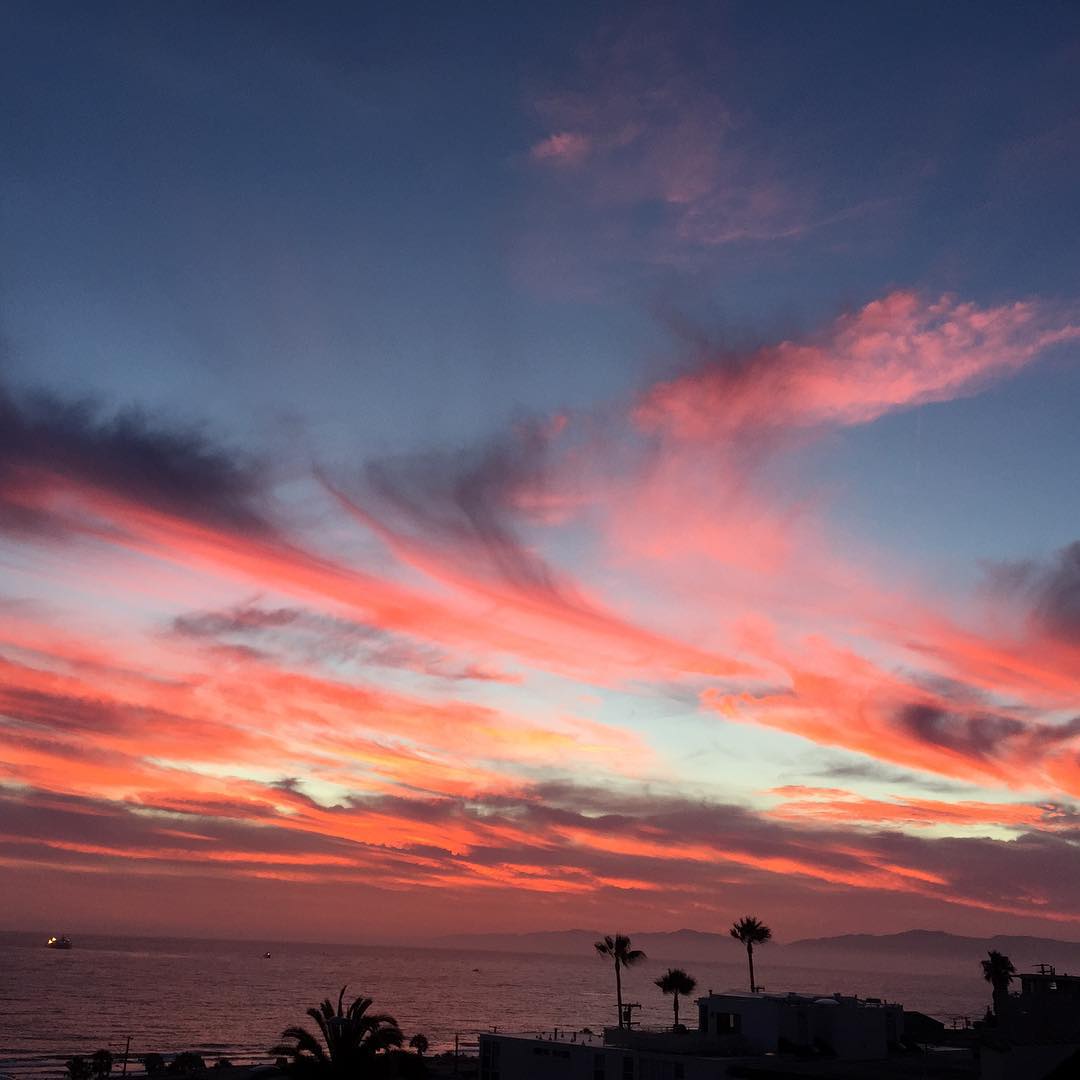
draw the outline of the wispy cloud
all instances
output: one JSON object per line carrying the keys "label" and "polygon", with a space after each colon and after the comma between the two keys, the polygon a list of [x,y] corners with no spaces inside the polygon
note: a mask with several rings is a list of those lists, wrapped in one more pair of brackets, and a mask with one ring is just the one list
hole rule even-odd
{"label": "wispy cloud", "polygon": [[1080,324],[1071,313],[1034,302],[1019,302],[985,309],[947,296],[929,300],[910,292],[896,292],[841,317],[810,340],[786,341],[745,354],[708,356],[697,371],[651,388],[637,407],[637,420],[647,430],[660,430],[680,438],[723,441],[761,432],[785,433],[807,428],[866,424],[893,411],[975,394],[993,381],[1008,377],[1055,345],[1080,339]]}
{"label": "wispy cloud", "polygon": [[[1079,335],[1069,310],[1032,300],[989,307],[901,291],[871,302],[807,335],[735,354],[704,348],[692,367],[599,410],[522,423],[485,445],[309,471],[301,519],[267,470],[205,435],[85,407],[5,401],[10,428],[0,440],[0,500],[6,542],[36,566],[94,552],[93,588],[112,590],[107,608],[5,599],[0,627],[0,776],[20,822],[5,831],[4,865],[90,874],[130,862],[146,877],[193,868],[239,880],[417,886],[482,896],[513,888],[536,898],[618,896],[633,905],[674,886],[701,910],[714,910],[718,876],[737,889],[805,889],[882,897],[1021,916],[1037,891],[1042,919],[1070,919],[1076,900],[1049,873],[1076,841],[1067,795],[1080,796],[1080,665],[1074,623],[1075,553],[993,569],[984,593],[1015,614],[1008,621],[967,621],[888,555],[834,541],[826,496],[804,485],[800,454],[810,440],[905,409],[973,394]],[[725,732],[767,730],[841,753],[842,787],[818,788],[811,764],[784,789],[737,806],[670,793],[680,776],[661,724],[613,722],[618,707],[665,698]],[[985,867],[1005,859],[1032,884],[1022,893]],[[913,794],[897,767],[916,775],[935,797]]]}

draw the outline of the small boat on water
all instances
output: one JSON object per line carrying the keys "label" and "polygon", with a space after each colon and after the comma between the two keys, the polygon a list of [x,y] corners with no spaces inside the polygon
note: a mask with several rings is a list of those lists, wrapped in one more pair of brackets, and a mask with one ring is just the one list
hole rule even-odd
{"label": "small boat on water", "polygon": [[64,935],[56,936],[54,935],[47,940],[46,944],[48,948],[57,949],[63,949],[67,950],[72,948],[72,941],[68,936]]}

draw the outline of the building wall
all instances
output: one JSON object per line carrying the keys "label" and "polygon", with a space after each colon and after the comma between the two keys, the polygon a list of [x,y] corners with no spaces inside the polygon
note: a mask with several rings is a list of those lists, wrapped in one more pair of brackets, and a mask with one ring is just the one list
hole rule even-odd
{"label": "building wall", "polygon": [[[781,1030],[781,1010],[787,1007],[778,999],[764,996],[714,995],[701,1000],[699,1011],[699,1024],[703,1021],[709,1034],[719,1037],[740,1037],[744,1042],[748,1052],[760,1054],[777,1051]],[[738,1018],[735,1024],[730,1023],[732,1017]]]}
{"label": "building wall", "polygon": [[600,1045],[592,1046],[509,1035],[481,1034],[479,1038],[481,1059],[480,1080],[727,1080],[735,1070],[752,1062],[753,1058],[720,1058],[670,1053],[655,1053]]}
{"label": "building wall", "polygon": [[[810,998],[730,995],[713,995],[699,1001],[699,1019],[708,1026],[709,1032],[733,1030],[745,1040],[747,1051],[756,1053],[775,1052],[784,1043],[797,1047],[811,1048],[821,1044],[827,1045],[841,1059],[868,1060],[888,1057],[890,1042],[899,1042],[903,1032],[902,1008],[898,1006],[865,1006],[852,998],[817,1002]],[[738,1018],[734,1027],[731,1022],[733,1016]]]}

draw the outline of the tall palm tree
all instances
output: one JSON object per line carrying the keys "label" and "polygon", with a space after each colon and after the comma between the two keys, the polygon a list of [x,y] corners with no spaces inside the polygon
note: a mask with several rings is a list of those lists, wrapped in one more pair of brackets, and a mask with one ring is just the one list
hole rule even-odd
{"label": "tall palm tree", "polygon": [[328,998],[319,1007],[307,1009],[307,1015],[317,1024],[322,1041],[305,1028],[297,1026],[286,1028],[282,1033],[283,1042],[271,1049],[270,1054],[290,1056],[292,1069],[297,1075],[316,1077],[320,1080],[359,1080],[373,1069],[375,1056],[392,1048],[401,1048],[404,1038],[394,1018],[386,1014],[369,1013],[372,998],[358,997],[344,1010],[343,1003],[346,987],[341,988],[336,1009]]}
{"label": "tall palm tree", "polygon": [[744,944],[747,950],[751,993],[756,993],[758,989],[755,981],[753,955],[754,945],[760,945],[770,941],[772,936],[771,929],[755,917],[748,915],[734,923],[730,929],[730,936]]}
{"label": "tall palm tree", "polygon": [[655,984],[664,994],[673,996],[674,1016],[674,1028],[679,1028],[679,995],[690,995],[696,987],[696,980],[680,968],[669,968],[665,974],[654,980]]}
{"label": "tall palm tree", "polygon": [[991,950],[988,954],[988,958],[981,961],[984,978],[993,986],[993,1003],[994,1013],[1000,1022],[1008,1002],[1009,987],[1016,974],[1016,968],[1007,956],[995,950]]}
{"label": "tall palm tree", "polygon": [[630,939],[627,935],[617,934],[613,936],[608,935],[593,944],[599,956],[613,959],[616,979],[618,1018],[618,1025],[621,1029],[624,1025],[621,983],[621,969],[635,964],[646,958],[646,954],[641,950],[632,949]]}

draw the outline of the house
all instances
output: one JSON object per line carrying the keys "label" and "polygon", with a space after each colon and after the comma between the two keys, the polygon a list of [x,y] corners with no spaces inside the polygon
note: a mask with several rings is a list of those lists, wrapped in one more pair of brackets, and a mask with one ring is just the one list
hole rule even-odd
{"label": "house", "polygon": [[843,1060],[869,1060],[887,1057],[891,1047],[899,1044],[904,1034],[902,1006],[874,998],[866,999],[846,995],[816,996],[796,994],[753,993],[713,994],[698,1000],[699,1030],[717,1036],[738,1037],[754,1053],[773,1053],[784,1050],[815,1050]]}
{"label": "house", "polygon": [[1080,976],[1058,973],[1053,966],[1040,965],[1038,972],[1020,974],[1020,993],[1009,994],[1000,1014],[985,1032],[985,1044],[980,1050],[981,1077],[985,1080],[1045,1080],[1080,1076]]}
{"label": "house", "polygon": [[481,1080],[667,1080],[722,1080],[764,1056],[791,1052],[859,1062],[885,1058],[903,1036],[903,1011],[900,1005],[845,995],[758,994],[710,994],[697,1000],[698,1022],[697,1030],[606,1028],[602,1035],[585,1032],[526,1034],[489,1033],[479,1035]]}

